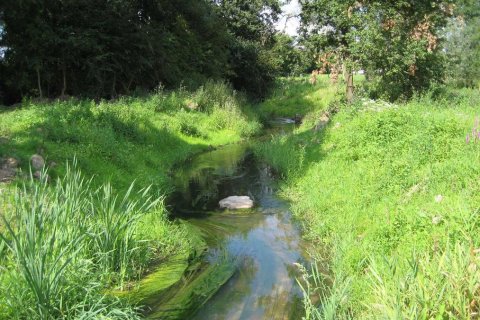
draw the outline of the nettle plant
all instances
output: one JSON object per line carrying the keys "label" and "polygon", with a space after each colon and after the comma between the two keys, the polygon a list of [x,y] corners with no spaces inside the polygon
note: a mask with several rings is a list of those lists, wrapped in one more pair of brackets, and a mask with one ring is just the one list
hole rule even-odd
{"label": "nettle plant", "polygon": [[471,132],[466,134],[466,144],[468,144],[471,142],[472,142],[476,143],[480,141],[480,133],[479,126],[480,122],[478,117],[476,117],[475,120],[474,125]]}

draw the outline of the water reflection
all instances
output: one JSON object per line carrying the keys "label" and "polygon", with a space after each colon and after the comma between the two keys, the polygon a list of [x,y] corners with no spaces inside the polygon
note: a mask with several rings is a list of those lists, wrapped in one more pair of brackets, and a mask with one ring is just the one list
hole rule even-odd
{"label": "water reflection", "polygon": [[[201,155],[177,169],[175,175],[177,191],[170,200],[176,214],[180,215],[199,227],[207,238],[212,253],[220,248],[229,254],[241,259],[239,271],[198,312],[193,319],[301,319],[301,293],[295,279],[298,275],[293,263],[304,262],[303,245],[298,228],[292,223],[287,204],[277,198],[275,179],[269,167],[262,163],[257,162],[247,145],[233,145]],[[256,202],[256,209],[241,213],[223,212],[217,209],[219,200],[230,195],[250,195]],[[210,254],[207,259],[211,259],[216,255]]]}

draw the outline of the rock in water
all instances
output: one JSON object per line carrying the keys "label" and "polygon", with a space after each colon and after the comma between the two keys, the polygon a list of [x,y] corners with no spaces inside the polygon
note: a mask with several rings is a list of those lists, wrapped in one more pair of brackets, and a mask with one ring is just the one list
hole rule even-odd
{"label": "rock in water", "polygon": [[253,201],[250,197],[246,196],[231,196],[221,200],[219,203],[220,207],[223,208],[235,210],[236,209],[248,209],[253,207]]}
{"label": "rock in water", "polygon": [[31,162],[32,168],[36,170],[40,170],[44,167],[45,163],[45,162],[42,156],[41,156],[37,154],[33,154],[31,158]]}

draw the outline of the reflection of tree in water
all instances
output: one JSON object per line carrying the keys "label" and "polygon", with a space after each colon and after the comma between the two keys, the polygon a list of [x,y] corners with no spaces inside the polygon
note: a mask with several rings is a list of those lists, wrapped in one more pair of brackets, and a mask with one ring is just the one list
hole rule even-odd
{"label": "reflection of tree in water", "polygon": [[[216,248],[225,248],[230,256],[240,257],[242,262],[238,271],[197,314],[194,319],[301,319],[302,304],[300,291],[296,284],[295,279],[298,275],[293,263],[301,259],[300,236],[298,231],[292,224],[289,217],[288,205],[277,198],[275,194],[275,177],[269,165],[257,161],[246,145],[234,145],[200,155],[188,163],[178,168],[174,176],[178,192],[170,203],[175,205],[176,212],[187,213],[188,220],[201,230],[210,248],[210,252],[215,252]],[[218,200],[229,195],[248,195],[254,198],[256,205],[251,211],[218,211]],[[214,254],[209,261],[215,260]]]}
{"label": "reflection of tree in water", "polygon": [[207,219],[201,217],[197,219],[191,218],[189,222],[198,227],[209,244],[210,245],[216,245],[220,241],[225,241],[228,237],[237,236],[241,236],[242,238],[246,238],[251,230],[258,227],[264,223],[264,218],[262,215],[254,214],[248,211],[244,214],[216,213],[209,215]]}
{"label": "reflection of tree in water", "polygon": [[233,192],[248,192],[249,186],[252,185],[248,178],[247,172],[252,166],[251,160],[252,156],[247,150],[246,145],[234,145],[200,155],[190,162],[185,164],[177,169],[174,176],[176,187],[176,191],[172,198],[171,202],[177,209],[184,210],[210,210],[216,208],[220,197],[226,196]]}

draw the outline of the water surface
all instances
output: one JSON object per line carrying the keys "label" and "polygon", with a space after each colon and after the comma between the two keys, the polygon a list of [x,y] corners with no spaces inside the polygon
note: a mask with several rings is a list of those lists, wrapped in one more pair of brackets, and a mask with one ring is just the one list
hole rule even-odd
{"label": "water surface", "polygon": [[[196,314],[194,319],[299,319],[302,315],[301,291],[295,279],[299,276],[295,263],[305,263],[305,247],[298,228],[292,221],[287,203],[276,196],[277,186],[275,176],[269,166],[255,157],[248,144],[236,144],[198,155],[175,169],[176,191],[169,201],[175,214],[200,228],[206,237],[210,248],[205,257],[206,262],[214,263],[218,256],[226,253],[238,261],[238,271]],[[231,212],[218,209],[218,201],[232,195],[247,195],[254,199],[256,206],[251,210]]]}

